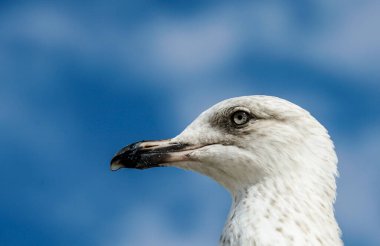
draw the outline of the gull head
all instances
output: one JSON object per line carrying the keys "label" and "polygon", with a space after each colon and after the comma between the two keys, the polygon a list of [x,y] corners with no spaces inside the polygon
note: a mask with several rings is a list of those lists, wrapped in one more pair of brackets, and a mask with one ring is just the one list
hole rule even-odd
{"label": "gull head", "polygon": [[258,183],[265,179],[290,175],[301,178],[313,176],[315,183],[333,182],[335,186],[336,164],[337,160],[332,142],[325,128],[305,110],[298,106],[283,99],[267,96],[245,96],[225,100],[213,106],[198,116],[182,133],[172,139],[153,141],[142,141],[128,145],[120,150],[113,158],[111,162],[111,169],[130,168],[143,169],[155,167],[172,166],[194,171],[209,176],[221,184],[234,194]]}
{"label": "gull head", "polygon": [[201,114],[179,135],[171,139],[155,141],[142,141],[128,145],[119,151],[111,161],[111,169],[130,168],[143,169],[164,166],[172,166],[194,171],[209,176],[229,190],[233,198],[233,203],[220,240],[220,245],[342,245],[339,227],[335,219],[333,206],[336,192],[337,159],[332,142],[325,128],[305,110],[294,104],[280,98],[265,96],[247,96],[229,99],[216,104]]}

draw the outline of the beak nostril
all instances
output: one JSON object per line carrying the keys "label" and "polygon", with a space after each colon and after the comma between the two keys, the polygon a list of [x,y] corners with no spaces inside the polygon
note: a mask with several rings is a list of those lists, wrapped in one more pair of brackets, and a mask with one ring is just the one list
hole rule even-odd
{"label": "beak nostril", "polygon": [[152,144],[154,145],[149,145],[143,146],[146,148],[151,148],[159,146],[158,144]]}

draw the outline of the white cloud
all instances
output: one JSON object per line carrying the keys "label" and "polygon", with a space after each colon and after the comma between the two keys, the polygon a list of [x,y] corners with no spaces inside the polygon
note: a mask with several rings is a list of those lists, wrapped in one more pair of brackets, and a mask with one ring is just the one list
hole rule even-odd
{"label": "white cloud", "polygon": [[164,24],[160,23],[160,27],[152,33],[153,39],[146,39],[150,42],[146,47],[152,47],[151,57],[158,69],[167,71],[169,73],[172,71],[185,74],[192,73],[201,73],[222,65],[226,63],[236,48],[238,43],[238,37],[234,31],[235,27],[234,23],[224,20],[223,16],[211,17],[201,17],[199,19],[195,16],[195,21],[167,21]]}
{"label": "white cloud", "polygon": [[331,3],[321,2],[315,4],[318,24],[311,24],[308,30],[303,29],[295,17],[293,6],[285,3],[272,3],[268,2],[242,3],[238,5],[220,4],[198,13],[184,17],[170,15],[158,10],[156,14],[133,26],[108,28],[112,23],[105,24],[95,23],[98,28],[88,28],[84,20],[70,14],[67,10],[43,6],[21,7],[1,17],[1,28],[5,30],[0,41],[5,42],[17,39],[25,40],[41,47],[66,50],[75,56],[86,61],[112,64],[122,72],[123,66],[143,77],[153,79],[158,76],[169,83],[181,83],[190,78],[204,78],[200,83],[229,67],[245,52],[262,52],[281,57],[291,57],[336,73],[363,75],[367,77],[379,76],[377,66],[380,55],[380,33],[376,25],[379,20],[378,14],[380,7],[379,1],[354,2],[335,1]]}
{"label": "white cloud", "polygon": [[274,57],[284,57],[291,58],[339,75],[361,76],[361,82],[376,84],[379,75],[377,67],[380,55],[380,33],[376,25],[380,19],[377,14],[380,6],[377,1],[369,1],[362,3],[336,1],[332,3],[321,2],[315,4],[316,23],[310,25],[307,30],[302,25],[295,16],[295,12],[291,5],[282,3],[242,3],[236,6],[226,4],[211,8],[204,12],[183,18],[169,16],[162,14],[148,20],[133,34],[134,38],[126,43],[125,59],[127,66],[131,67],[141,75],[150,78],[159,77],[171,84],[178,83],[184,83],[192,78],[196,81],[192,83],[202,84],[231,67],[246,52],[259,53]]}
{"label": "white cloud", "polygon": [[333,22],[329,23],[321,32],[314,35],[310,45],[305,53],[322,65],[342,70],[346,73],[355,73],[361,75],[365,74],[374,75],[379,78],[378,64],[380,64],[380,30],[378,26],[380,19],[378,14],[380,10],[380,3],[377,1],[364,1],[366,2],[352,3],[347,6],[343,4],[335,9],[336,18],[332,18]]}
{"label": "white cloud", "polygon": [[27,41],[33,44],[39,44],[46,47],[53,47],[79,45],[80,32],[78,23],[73,19],[64,11],[59,11],[55,8],[44,6],[22,6],[6,13],[8,14],[2,16],[1,23],[2,29],[6,31],[2,38],[3,41],[10,41],[14,40],[23,41]]}

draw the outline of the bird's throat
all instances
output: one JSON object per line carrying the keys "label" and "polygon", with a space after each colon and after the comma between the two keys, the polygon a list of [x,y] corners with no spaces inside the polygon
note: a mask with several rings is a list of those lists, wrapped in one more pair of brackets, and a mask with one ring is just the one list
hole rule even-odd
{"label": "bird's throat", "polygon": [[[303,182],[294,187],[294,179],[291,183],[282,179],[274,180],[269,179],[245,189],[235,196],[223,233],[220,240],[220,245],[326,245],[341,245],[340,235],[340,231],[333,214],[333,200],[324,204],[320,203],[326,198],[321,199],[319,191],[313,191],[313,189]],[[328,225],[324,228],[320,228],[320,225]]]}

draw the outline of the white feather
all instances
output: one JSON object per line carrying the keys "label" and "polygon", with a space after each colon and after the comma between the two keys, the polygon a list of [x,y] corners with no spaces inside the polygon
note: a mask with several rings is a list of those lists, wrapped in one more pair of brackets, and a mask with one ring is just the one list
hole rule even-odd
{"label": "white feather", "polygon": [[[274,97],[264,96],[249,96],[229,99],[219,103],[203,113],[178,136],[173,141],[195,144],[206,145],[202,148],[192,151],[189,156],[198,161],[174,163],[178,167],[199,172],[212,178],[229,190],[233,199],[231,210],[220,240],[220,245],[328,245],[332,246],[344,244],[340,238],[340,230],[334,216],[333,204],[335,200],[336,188],[335,178],[337,174],[337,159],[332,142],[325,128],[305,110],[285,100]],[[242,107],[257,116],[257,120],[252,120],[244,129],[233,132],[226,130],[224,125],[217,125],[220,117],[226,117],[227,110],[234,107]]]}

